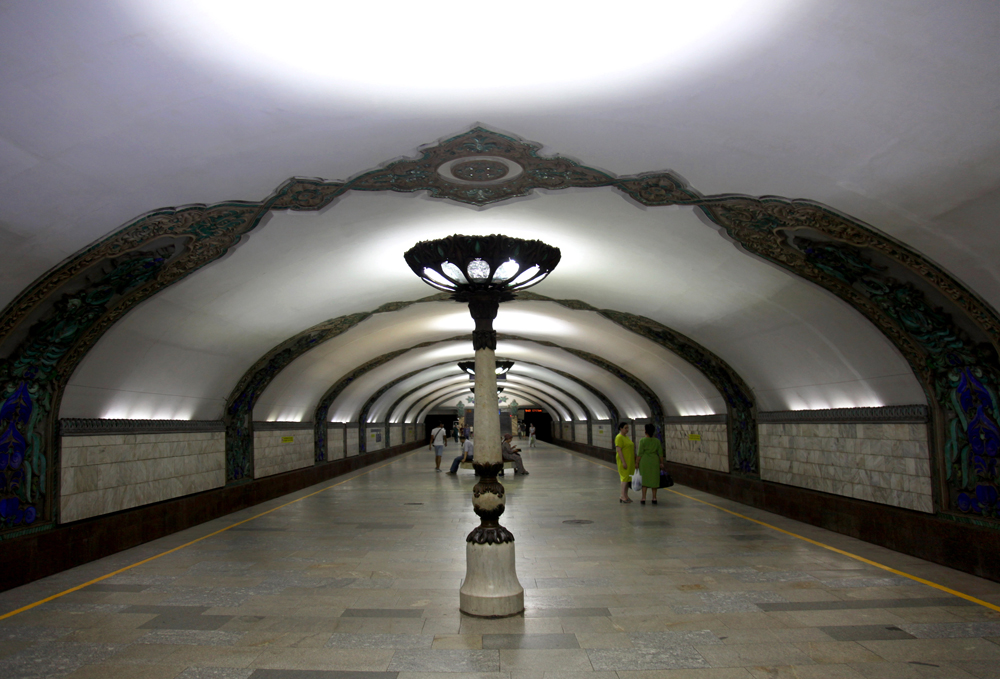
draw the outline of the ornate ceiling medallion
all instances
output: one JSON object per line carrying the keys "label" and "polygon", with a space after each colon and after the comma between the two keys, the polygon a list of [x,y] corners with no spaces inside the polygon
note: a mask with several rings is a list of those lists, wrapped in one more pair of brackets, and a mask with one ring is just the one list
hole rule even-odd
{"label": "ornate ceiling medallion", "polygon": [[504,183],[515,180],[523,174],[524,170],[523,166],[511,160],[494,156],[481,155],[454,159],[439,165],[436,172],[446,181],[462,185],[491,185]]}

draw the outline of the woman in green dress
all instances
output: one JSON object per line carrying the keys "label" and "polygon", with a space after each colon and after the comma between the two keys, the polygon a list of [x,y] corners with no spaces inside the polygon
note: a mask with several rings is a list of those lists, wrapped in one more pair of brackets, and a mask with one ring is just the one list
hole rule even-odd
{"label": "woman in green dress", "polygon": [[614,441],[617,467],[621,483],[620,503],[631,503],[628,493],[629,483],[635,471],[634,445],[629,436],[629,425],[626,421],[620,425],[619,432]]}
{"label": "woman in green dress", "polygon": [[661,443],[655,436],[655,425],[646,423],[645,428],[646,436],[640,440],[636,457],[637,465],[642,481],[642,492],[640,504],[645,504],[647,488],[652,489],[652,504],[657,504],[657,491],[660,479],[660,470],[664,467],[665,455]]}

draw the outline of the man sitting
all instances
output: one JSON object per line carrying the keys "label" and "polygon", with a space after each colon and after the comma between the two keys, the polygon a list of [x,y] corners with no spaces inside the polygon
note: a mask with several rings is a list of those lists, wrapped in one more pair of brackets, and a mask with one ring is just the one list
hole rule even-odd
{"label": "man sitting", "polygon": [[469,462],[473,462],[473,434],[470,432],[467,437],[461,437],[463,454],[454,459],[450,469],[447,473],[455,475],[461,462]]}
{"label": "man sitting", "polygon": [[506,461],[513,461],[516,474],[528,475],[529,474],[524,468],[522,459],[520,454],[520,449],[511,445],[512,437],[512,433],[507,433],[503,435],[503,442],[501,447],[502,455],[502,459]]}

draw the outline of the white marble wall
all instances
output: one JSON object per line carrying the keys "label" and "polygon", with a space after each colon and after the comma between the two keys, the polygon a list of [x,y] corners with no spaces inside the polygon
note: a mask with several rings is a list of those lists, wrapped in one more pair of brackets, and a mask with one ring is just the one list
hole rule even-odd
{"label": "white marble wall", "polygon": [[[666,460],[688,465],[725,472],[729,471],[727,428],[724,423],[694,423],[690,424],[665,424],[663,433]],[[701,440],[692,440],[691,436],[699,436]]]}
{"label": "white marble wall", "polygon": [[613,423],[608,422],[606,423],[595,423],[591,425],[592,431],[592,445],[599,448],[612,448],[615,433]]}
{"label": "white marble wall", "polygon": [[225,482],[225,437],[223,432],[176,433],[68,436],[61,438],[60,497],[60,522],[65,523],[160,501],[223,486]]}
{"label": "white marble wall", "polygon": [[416,425],[416,435],[415,440],[419,440],[422,441],[426,440],[426,427],[424,423],[420,423]]}
{"label": "white marble wall", "polygon": [[275,431],[254,431],[254,478],[260,478],[314,465],[314,433],[312,429],[294,429]]}
{"label": "white marble wall", "polygon": [[562,432],[561,438],[565,440],[573,441],[573,422],[563,422],[561,426]]}
{"label": "white marble wall", "polygon": [[588,441],[587,433],[589,424],[586,421],[581,423],[574,423],[574,429],[575,441],[581,443],[586,444]]}
{"label": "white marble wall", "polygon": [[930,467],[926,425],[922,424],[760,424],[759,429],[762,479],[925,512],[933,512]]}
{"label": "white marble wall", "polygon": [[410,424],[404,426],[405,432],[405,437],[404,442],[408,443],[416,440],[416,429],[414,425],[408,425]]}
{"label": "white marble wall", "polygon": [[328,460],[335,460],[345,458],[344,439],[344,425],[329,425],[327,429],[327,452]]}
{"label": "white marble wall", "polygon": [[359,453],[359,429],[357,425],[351,424],[347,426],[345,457],[357,456]]}
{"label": "white marble wall", "polygon": [[403,429],[402,425],[394,425],[390,424],[390,446],[396,446],[404,443],[403,436]]}
{"label": "white marble wall", "polygon": [[382,450],[385,446],[385,435],[384,428],[380,426],[366,427],[366,452],[372,452]]}

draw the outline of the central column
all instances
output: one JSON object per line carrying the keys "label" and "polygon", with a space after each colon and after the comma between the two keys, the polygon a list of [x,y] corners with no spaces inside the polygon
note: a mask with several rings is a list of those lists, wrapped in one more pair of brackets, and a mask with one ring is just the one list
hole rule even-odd
{"label": "central column", "polygon": [[503,469],[501,449],[496,376],[496,335],[492,324],[498,310],[499,300],[495,292],[476,293],[469,301],[469,308],[476,325],[473,340],[475,352],[475,406],[474,465],[479,479],[473,490],[473,506],[482,523],[467,536],[467,572],[460,591],[460,610],[469,615],[484,617],[504,617],[524,612],[524,594],[516,575],[514,540],[512,533],[498,523],[505,509],[505,490],[496,475]]}

